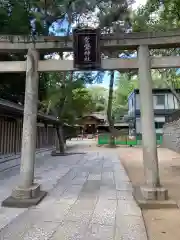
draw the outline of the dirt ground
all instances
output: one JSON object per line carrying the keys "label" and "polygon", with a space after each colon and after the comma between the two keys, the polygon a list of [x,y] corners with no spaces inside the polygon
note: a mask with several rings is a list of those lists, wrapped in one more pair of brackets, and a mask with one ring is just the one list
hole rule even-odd
{"label": "dirt ground", "polygon": [[[143,214],[149,238],[149,240],[170,240],[168,239],[179,240],[180,238],[180,209],[161,209],[157,210],[143,210]],[[168,189],[169,197],[174,200],[180,205],[180,155],[168,149],[158,148],[159,163],[161,184]],[[121,148],[123,147],[117,149],[121,160],[128,174],[130,179],[134,185],[142,185],[144,181],[143,165],[142,158],[142,148]]]}

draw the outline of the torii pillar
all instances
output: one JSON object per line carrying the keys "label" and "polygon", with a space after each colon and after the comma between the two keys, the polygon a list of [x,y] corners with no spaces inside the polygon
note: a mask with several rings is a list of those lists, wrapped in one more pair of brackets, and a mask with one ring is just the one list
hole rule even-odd
{"label": "torii pillar", "polygon": [[153,97],[152,92],[152,88],[151,65],[151,59],[149,53],[149,49],[147,45],[139,46],[138,53],[139,80],[140,88],[140,104],[141,118],[142,136],[143,158],[144,169],[145,177],[145,185],[141,187],[141,191],[142,195],[145,200],[167,200],[168,196],[167,190],[162,187],[160,183],[159,169],[158,160],[157,148],[156,143],[156,135],[154,119]]}
{"label": "torii pillar", "polygon": [[11,196],[6,199],[2,202],[2,206],[11,207],[16,207],[25,208],[34,205],[38,204],[43,198],[46,194],[46,192],[40,190],[40,185],[35,183],[34,182],[34,171],[35,159],[36,143],[37,121],[38,94],[39,78],[38,67],[39,55],[36,50],[33,48],[28,50],[27,59],[26,79],[25,96],[24,113],[23,126],[22,143],[21,158],[20,177],[20,181],[18,186],[12,192]]}

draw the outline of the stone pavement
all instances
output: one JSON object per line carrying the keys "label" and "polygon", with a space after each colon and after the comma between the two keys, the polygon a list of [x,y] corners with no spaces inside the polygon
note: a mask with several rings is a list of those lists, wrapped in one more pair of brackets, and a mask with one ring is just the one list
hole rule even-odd
{"label": "stone pavement", "polygon": [[[132,196],[132,186],[122,165],[120,164],[118,156],[110,150],[105,152],[101,151],[88,152],[85,154],[78,154],[62,157],[51,157],[47,154],[39,159],[37,162],[35,174],[37,182],[41,183],[44,189],[48,190],[49,194],[38,206],[27,209],[18,209],[0,208],[0,240],[24,240],[28,239],[39,240],[116,240],[147,240],[145,228],[140,209],[135,202]],[[0,202],[9,195],[13,186],[17,185],[18,179],[18,169],[13,169],[14,172],[4,173],[4,179],[1,175],[0,184]]]}

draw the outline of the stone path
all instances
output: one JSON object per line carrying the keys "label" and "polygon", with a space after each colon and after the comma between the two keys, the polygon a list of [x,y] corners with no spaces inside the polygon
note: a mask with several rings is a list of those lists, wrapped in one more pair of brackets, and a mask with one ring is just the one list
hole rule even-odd
{"label": "stone path", "polygon": [[[132,196],[132,187],[130,182],[123,167],[120,163],[118,158],[112,151],[100,152],[89,152],[85,154],[79,154],[63,157],[56,157],[44,156],[39,162],[44,163],[37,165],[36,171],[36,180],[41,183],[44,189],[49,191],[48,195],[38,206],[28,209],[18,209],[0,208],[0,240],[25,240],[29,239],[38,240],[129,240],[147,240],[146,232],[140,209],[136,204]],[[1,187],[0,200],[3,200],[11,191],[12,186],[16,185],[18,180],[18,171],[14,171],[14,175],[10,178],[5,177],[0,180]]]}

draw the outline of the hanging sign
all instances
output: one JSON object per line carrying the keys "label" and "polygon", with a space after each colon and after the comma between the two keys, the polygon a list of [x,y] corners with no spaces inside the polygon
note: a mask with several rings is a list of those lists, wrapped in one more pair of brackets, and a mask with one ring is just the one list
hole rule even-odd
{"label": "hanging sign", "polygon": [[101,63],[100,42],[100,33],[99,29],[75,29],[73,33],[73,40],[74,60],[74,68],[78,69],[87,70],[96,70],[96,69],[100,68]]}

